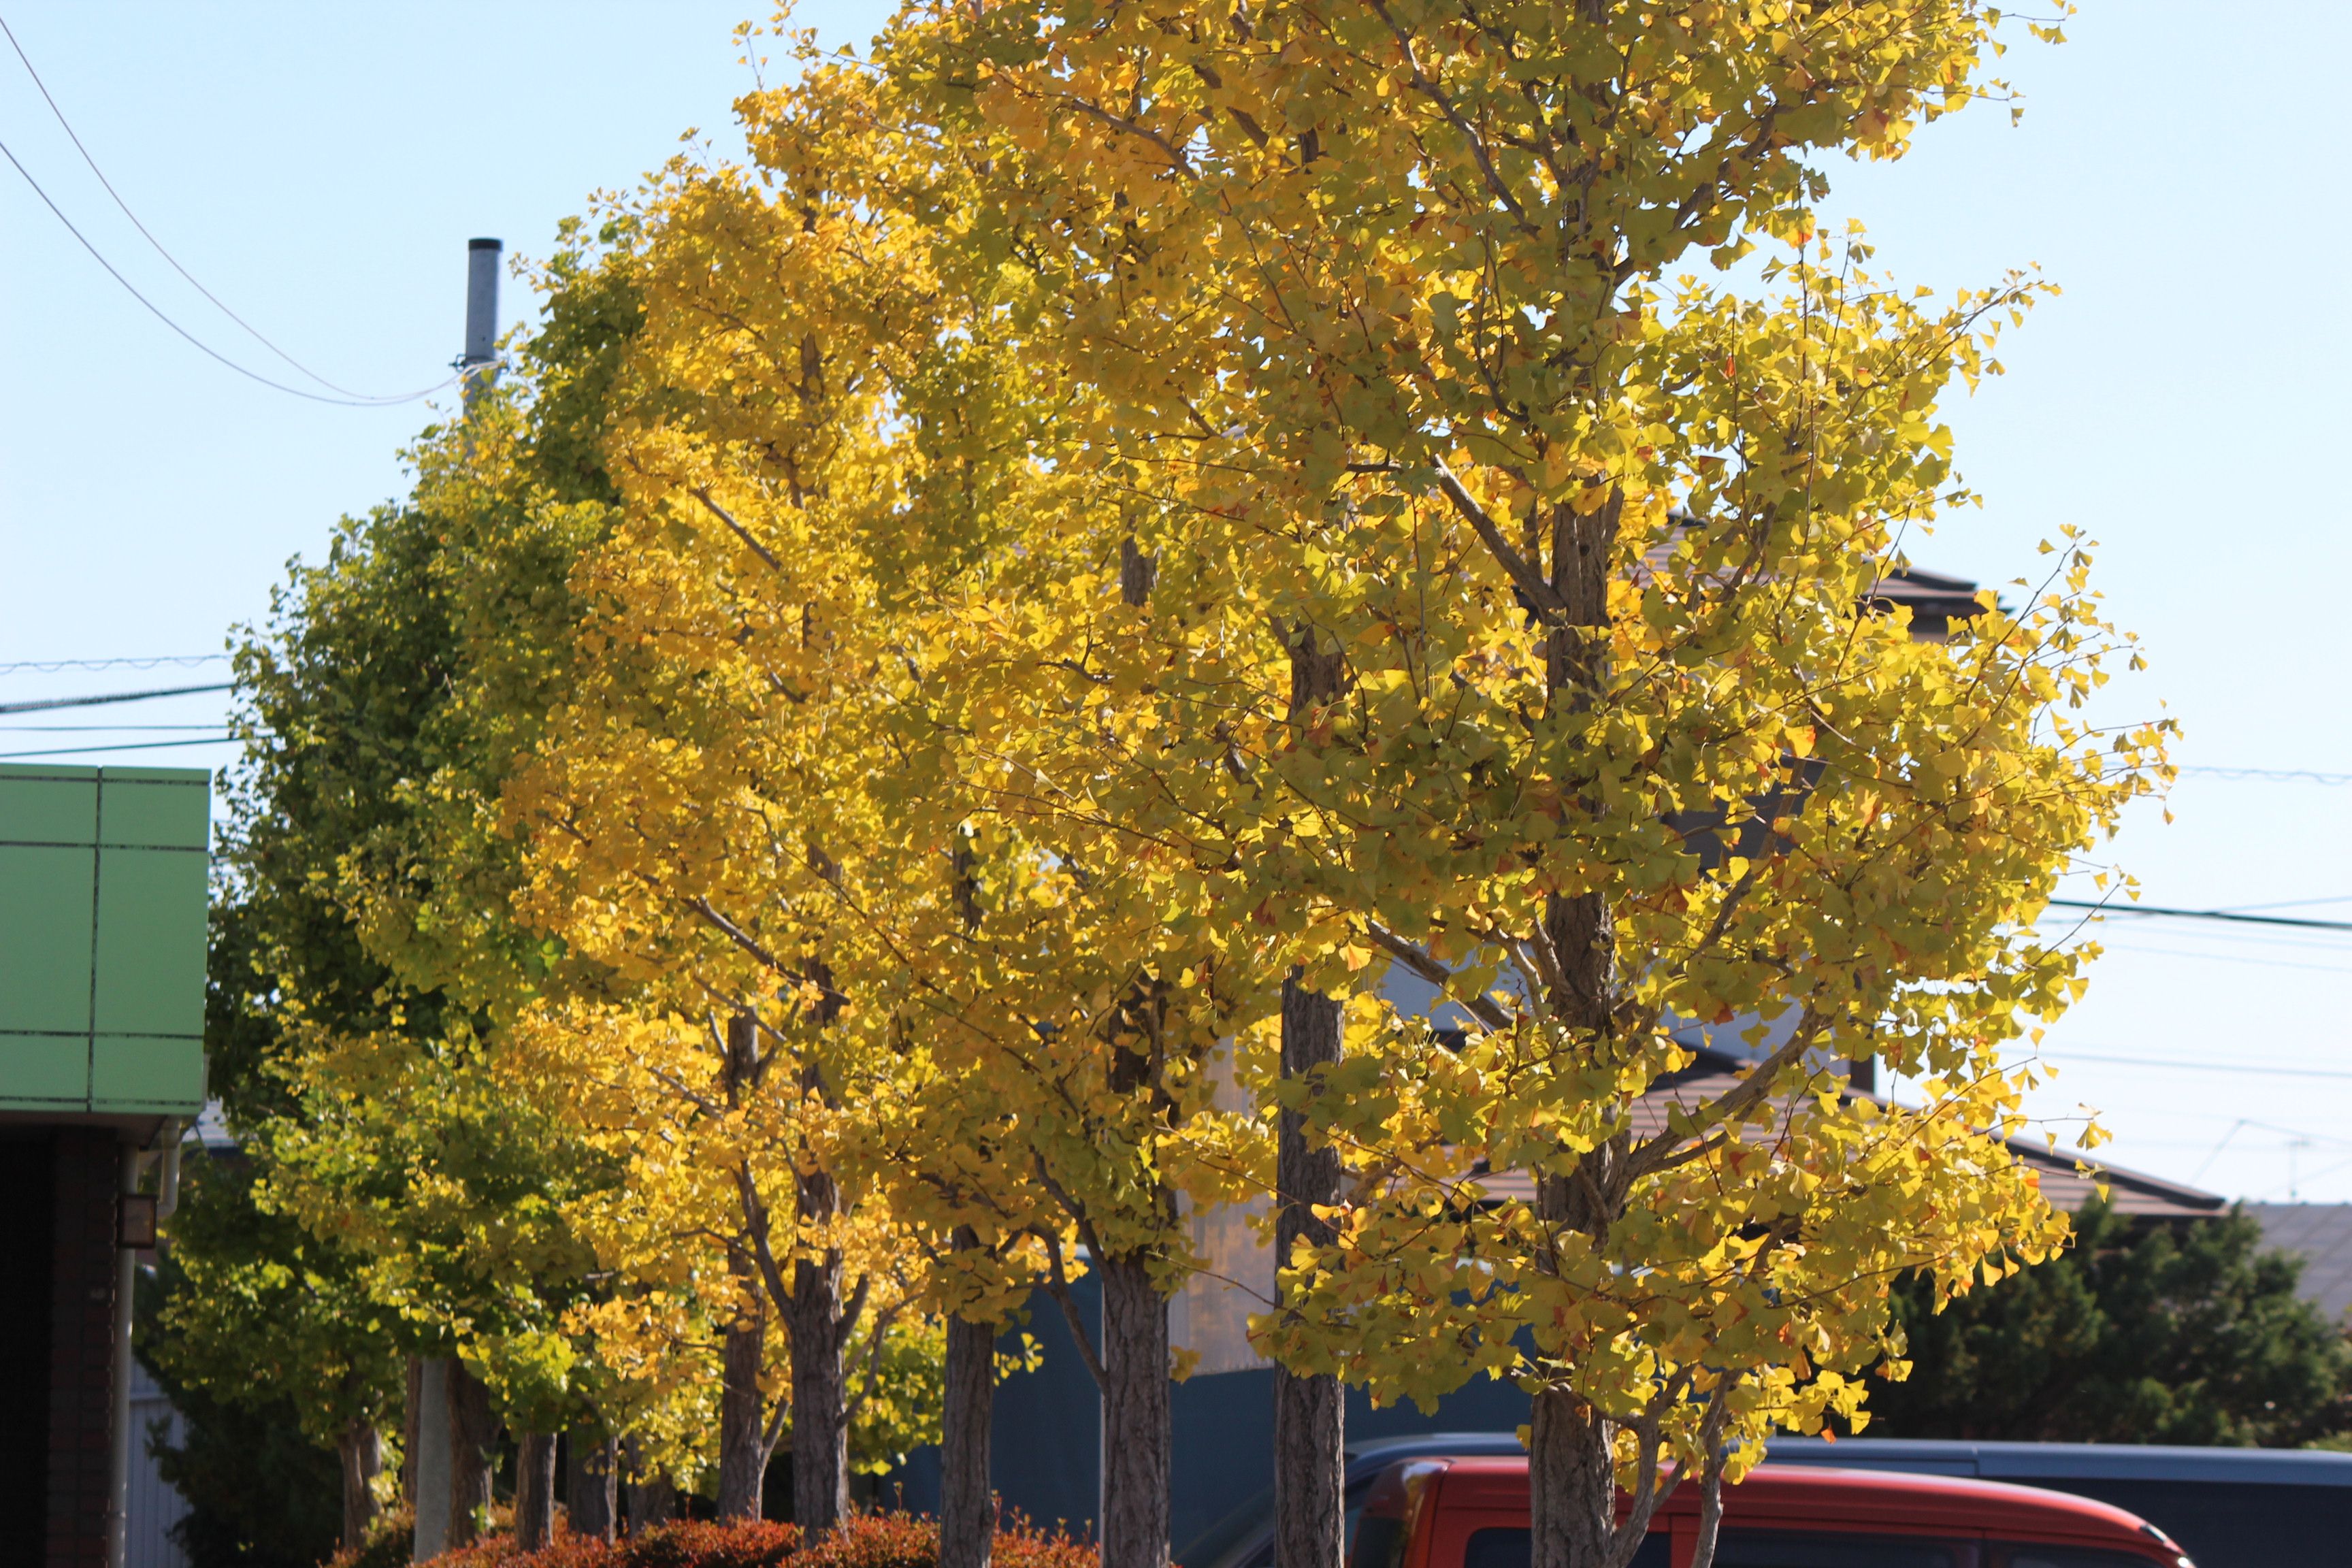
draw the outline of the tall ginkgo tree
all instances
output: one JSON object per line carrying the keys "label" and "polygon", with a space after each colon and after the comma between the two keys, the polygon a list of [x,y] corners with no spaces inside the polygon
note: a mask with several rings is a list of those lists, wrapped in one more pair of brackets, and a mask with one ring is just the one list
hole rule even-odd
{"label": "tall ginkgo tree", "polygon": [[[667,1063],[646,1080],[702,1119],[697,1146],[757,1194],[761,1148],[795,1147],[794,1168],[892,1204],[897,1258],[940,1250],[937,1300],[982,1330],[1034,1272],[1063,1298],[1082,1268],[1097,1275],[1105,1304],[1099,1344],[1079,1325],[1111,1434],[1106,1539],[1166,1544],[1171,1298],[1192,1267],[1181,1204],[1226,1198],[1254,1179],[1253,1121],[1217,1110],[1211,1061],[1272,1012],[1281,974],[1276,949],[1217,893],[1229,873],[1155,846],[1123,753],[1139,739],[1217,754],[1214,722],[1148,740],[1191,711],[1156,693],[1151,676],[1180,647],[1194,661],[1253,607],[1176,561],[1158,570],[1136,544],[1145,500],[1061,474],[1070,412],[1007,351],[1037,291],[966,231],[973,171],[912,124],[868,73],[813,66],[796,85],[746,100],[751,166],[680,172],[646,213],[647,321],[631,410],[612,437],[628,516],[574,580],[593,604],[585,677],[539,771],[512,797],[540,843],[540,910],[551,928],[686,1017],[709,1011],[700,1068]],[[728,1018],[803,1063],[738,1100],[715,1094]],[[794,1479],[817,1432],[800,1368],[824,1343],[793,1320]],[[794,1268],[818,1245],[804,1205]],[[902,1127],[933,1146],[894,1161]]]}
{"label": "tall ginkgo tree", "polygon": [[[1925,1268],[1948,1287],[2054,1246],[2063,1228],[1989,1132],[2013,1129],[2016,1089],[1999,1051],[2079,990],[2082,954],[2041,944],[2029,924],[2058,873],[2140,787],[2158,734],[2097,735],[2070,719],[2114,646],[2085,597],[2080,549],[2063,546],[2054,590],[1933,644],[1869,610],[1906,533],[1959,500],[1934,401],[1986,367],[1986,328],[2029,300],[2017,285],[1925,310],[1813,248],[1819,154],[1899,155],[1916,124],[1976,97],[1997,16],[1973,3],[1473,8],[1375,3],[1205,13],[1175,6],[940,6],[908,22],[887,62],[950,141],[988,148],[975,240],[1032,272],[1054,303],[1033,317],[1030,354],[1079,426],[1063,468],[1158,498],[1138,551],[1254,606],[1265,647],[1307,652],[1304,705],[1172,662],[1160,689],[1222,723],[1168,726],[1225,748],[1129,750],[1129,829],[1258,885],[1268,924],[1317,932],[1300,982],[1319,990],[1378,962],[1445,989],[1470,1027],[1444,1042],[1366,999],[1346,1064],[1282,1093],[1357,1169],[1329,1240],[1300,1248],[1271,1342],[1303,1370],[1339,1365],[1386,1393],[1427,1392],[1484,1366],[1529,1386],[1538,1568],[1615,1568],[1636,1548],[1669,1458],[1716,1485],[1764,1427],[1854,1406],[1845,1373],[1885,1353],[1885,1279]],[[1763,1058],[1728,1091],[1644,1125],[1649,1091],[1688,1061],[1675,1019],[1775,1022]],[[1835,1063],[1875,1056],[1928,1083],[1920,1111],[1839,1100]],[[1788,247],[1752,301],[1665,277],[1696,251],[1728,266],[1760,243]],[[1524,1200],[1473,1185],[1479,1165],[1533,1176]],[[1331,1560],[1337,1520],[1294,1538]],[[1432,1331],[1454,1333],[1459,1356],[1423,1355]],[[1612,1499],[1621,1476],[1637,1500],[1621,1526]]]}
{"label": "tall ginkgo tree", "polygon": [[[830,539],[855,537],[894,494],[896,460],[875,403],[887,392],[868,348],[919,285],[894,263],[889,214],[770,199],[744,177],[678,165],[649,195],[642,267],[647,317],[608,448],[624,499],[611,536],[572,576],[583,602],[582,679],[554,718],[540,764],[509,793],[536,838],[536,915],[572,949],[608,966],[626,987],[635,1075],[623,1089],[653,1099],[635,1122],[663,1125],[691,1152],[665,1166],[669,1232],[721,1235],[740,1296],[729,1342],[721,1493],[727,1512],[756,1512],[765,1455],[790,1422],[796,1521],[824,1530],[847,1508],[850,1355],[863,1339],[878,1357],[908,1306],[887,1212],[858,1189],[856,1145],[871,1121],[860,1107],[896,1070],[883,1012],[856,1003],[863,935],[844,912],[879,836],[862,780],[885,763],[856,720],[873,658],[866,561]],[[773,312],[751,330],[733,330],[711,302],[744,262],[782,275]],[[764,1423],[760,1350],[772,1319],[789,1342],[790,1393]],[[848,127],[835,144],[809,150],[821,174],[857,145]]]}

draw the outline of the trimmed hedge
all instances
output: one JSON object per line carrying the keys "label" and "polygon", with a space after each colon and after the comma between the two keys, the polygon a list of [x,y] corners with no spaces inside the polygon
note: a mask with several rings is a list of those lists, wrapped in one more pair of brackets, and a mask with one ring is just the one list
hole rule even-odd
{"label": "trimmed hedge", "polygon": [[[906,1511],[852,1515],[837,1531],[803,1548],[794,1526],[763,1521],[688,1521],[662,1526],[608,1543],[560,1531],[552,1546],[536,1553],[517,1553],[510,1535],[493,1535],[473,1546],[433,1559],[434,1568],[937,1568],[937,1522]],[[992,1568],[1099,1568],[1096,1549],[1060,1531],[1049,1534],[1016,1519],[997,1531],[992,1552]],[[335,1558],[334,1568],[377,1568],[366,1549]]]}

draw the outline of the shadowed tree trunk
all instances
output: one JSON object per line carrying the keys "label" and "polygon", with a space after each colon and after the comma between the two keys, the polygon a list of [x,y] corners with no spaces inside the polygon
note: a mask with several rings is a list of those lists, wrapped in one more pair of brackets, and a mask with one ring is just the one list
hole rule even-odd
{"label": "shadowed tree trunk", "polygon": [[[848,1510],[847,1426],[843,1352],[853,1325],[845,1312],[842,1295],[843,1259],[836,1249],[818,1257],[794,1259],[787,1313],[792,1368],[793,1520],[806,1541],[831,1530]],[[839,1213],[839,1188],[829,1173],[812,1171],[799,1174],[798,1205],[801,1226],[812,1228],[827,1226]]]}
{"label": "shadowed tree trunk", "polygon": [[[1298,1376],[1278,1363],[1274,1370],[1275,1568],[1339,1568],[1344,1552],[1344,1401],[1339,1379],[1331,1375]],[[1336,1238],[1330,1222],[1314,1216],[1310,1205],[1334,1205],[1339,1198],[1340,1166],[1337,1149],[1307,1149],[1301,1113],[1285,1110],[1278,1119],[1275,1253],[1278,1268],[1287,1263],[1294,1243],[1303,1237],[1318,1246]],[[1293,977],[1284,983],[1280,1066],[1286,1078],[1300,1078],[1316,1067],[1338,1062],[1341,1048],[1342,1003],[1307,989]]]}
{"label": "shadowed tree trunk", "polygon": [[939,1568],[989,1568],[996,1519],[991,1488],[990,1431],[994,1378],[994,1326],[951,1316],[946,1321],[946,1363],[941,1451],[942,1471],[940,1524]]}
{"label": "shadowed tree trunk", "polygon": [[[1336,1375],[1297,1376],[1278,1363],[1274,1371],[1275,1568],[1339,1568],[1344,1552],[1344,1399]],[[1301,1113],[1286,1110],[1278,1115],[1275,1245],[1276,1268],[1287,1266],[1293,1247],[1302,1237],[1319,1247],[1336,1238],[1331,1224],[1313,1215],[1314,1205],[1334,1205],[1339,1198],[1340,1165],[1337,1149],[1308,1150]],[[1285,980],[1282,997],[1280,1071],[1286,1079],[1297,1080],[1339,1059],[1342,1047],[1343,1003],[1304,987],[1296,975]],[[1302,620],[1286,628],[1291,681],[1287,719],[1303,744],[1316,710],[1339,699],[1346,684],[1345,657],[1326,647],[1315,626]]]}
{"label": "shadowed tree trunk", "polygon": [[626,1490],[629,1534],[635,1537],[648,1529],[671,1522],[676,1515],[676,1489],[669,1474],[650,1468],[644,1456],[642,1444],[634,1436],[625,1444],[629,1477]]}
{"label": "shadowed tree trunk", "polygon": [[618,1445],[614,1439],[593,1426],[583,1424],[572,1426],[567,1433],[567,1523],[571,1532],[593,1540],[609,1542],[614,1538],[618,1521]]}
{"label": "shadowed tree trunk", "polygon": [[552,1544],[555,1510],[557,1441],[552,1434],[525,1432],[519,1435],[515,1480],[513,1532],[516,1550],[525,1552],[538,1552]]}
{"label": "shadowed tree trunk", "polygon": [[[1612,1422],[1569,1389],[1553,1385],[1535,1394],[1529,1425],[1531,1568],[1622,1568],[1617,1540]],[[1563,501],[1552,509],[1549,583],[1559,602],[1546,640],[1547,700],[1549,711],[1589,709],[1609,677],[1607,592],[1622,500],[1613,492],[1601,506],[1582,514]],[[1612,914],[1604,894],[1591,892],[1548,900],[1541,939],[1550,951],[1559,979],[1546,999],[1554,1018],[1594,1047],[1604,1047],[1615,1033],[1618,993]],[[1622,1139],[1587,1152],[1573,1176],[1545,1173],[1537,1182],[1538,1215],[1553,1233],[1579,1232],[1596,1247],[1604,1243],[1623,1200],[1611,1168]]]}
{"label": "shadowed tree trunk", "polygon": [[1167,1305],[1142,1258],[1101,1259],[1103,1408],[1102,1568],[1167,1568],[1170,1530],[1171,1367]]}
{"label": "shadowed tree trunk", "polygon": [[[722,1372],[717,1512],[724,1520],[755,1520],[761,1517],[765,1470],[769,1454],[763,1428],[760,1378],[765,1345],[765,1310],[757,1293],[746,1292],[738,1318],[726,1329],[722,1347]],[[738,1263],[738,1276],[750,1272],[748,1263]]]}
{"label": "shadowed tree trunk", "polygon": [[450,1487],[447,1547],[452,1550],[475,1543],[487,1525],[493,1499],[494,1465],[499,1427],[488,1388],[467,1370],[461,1357],[451,1356],[446,1363],[447,1402],[450,1431]]}
{"label": "shadowed tree trunk", "polygon": [[374,1424],[357,1419],[345,1427],[338,1441],[341,1482],[341,1542],[345,1551],[359,1549],[378,1515],[374,1486],[382,1469],[382,1440]]}
{"label": "shadowed tree trunk", "polygon": [[[725,1331],[722,1342],[722,1373],[717,1511],[722,1520],[758,1520],[761,1515],[765,1471],[771,1450],[763,1427],[761,1381],[765,1348],[766,1308],[758,1258],[764,1257],[765,1214],[748,1163],[736,1172],[747,1235],[729,1250],[729,1267],[739,1298],[737,1315]],[[728,1018],[723,1080],[730,1107],[739,1106],[762,1076],[756,1014],[741,1009]]]}

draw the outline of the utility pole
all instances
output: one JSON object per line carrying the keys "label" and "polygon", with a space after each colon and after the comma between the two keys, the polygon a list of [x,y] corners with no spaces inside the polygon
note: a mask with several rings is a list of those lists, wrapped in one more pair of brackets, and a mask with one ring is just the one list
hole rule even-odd
{"label": "utility pole", "polygon": [[[115,1257],[117,1266],[110,1376],[110,1443],[104,1561],[107,1568],[124,1568],[127,1560],[129,1482],[133,1438],[131,1428],[131,1342],[137,1255],[122,1233],[122,1223],[118,1217]],[[126,1141],[121,1146],[118,1211],[140,1190],[142,1155],[139,1144]]]}
{"label": "utility pole", "polygon": [[478,237],[468,241],[467,300],[464,349],[457,366],[465,376],[465,405],[470,411],[480,390],[491,384],[496,376],[499,281],[502,254],[502,240]]}
{"label": "utility pole", "polygon": [[[451,1358],[413,1358],[412,1407],[408,1412],[409,1463],[415,1523],[411,1562],[421,1563],[444,1552],[451,1541],[455,1449],[450,1397]],[[455,366],[463,376],[463,405],[470,417],[479,395],[496,378],[499,283],[503,247],[499,238],[478,237],[468,240],[467,303],[463,350]]]}

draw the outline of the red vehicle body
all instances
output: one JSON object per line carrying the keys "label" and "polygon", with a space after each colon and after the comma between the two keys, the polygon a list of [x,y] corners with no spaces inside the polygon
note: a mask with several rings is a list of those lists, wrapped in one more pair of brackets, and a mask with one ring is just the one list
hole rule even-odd
{"label": "red vehicle body", "polygon": [[[1716,1563],[1724,1568],[2193,1568],[2163,1533],[2121,1509],[2063,1493],[1975,1479],[1767,1464],[1727,1491]],[[1524,1458],[1430,1458],[1399,1461],[1377,1479],[1351,1531],[1349,1568],[1528,1568],[1529,1495]],[[1677,1489],[1658,1510],[1633,1568],[1689,1568],[1696,1547],[1698,1498],[1695,1489]]]}

